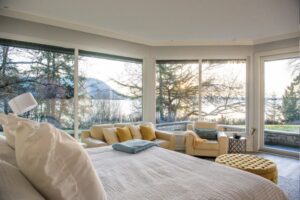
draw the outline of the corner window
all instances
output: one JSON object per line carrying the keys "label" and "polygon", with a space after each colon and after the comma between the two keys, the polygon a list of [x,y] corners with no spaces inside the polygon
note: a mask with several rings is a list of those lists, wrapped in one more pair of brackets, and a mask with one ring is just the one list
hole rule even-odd
{"label": "corner window", "polygon": [[69,131],[73,130],[74,126],[74,108],[73,104],[74,94],[74,54],[74,50],[50,46],[4,40],[0,40],[0,112],[8,113],[11,112],[8,102],[11,99],[23,93],[31,92],[38,103],[38,107],[31,111],[24,114],[23,117],[39,121],[45,121],[51,123],[61,129]]}

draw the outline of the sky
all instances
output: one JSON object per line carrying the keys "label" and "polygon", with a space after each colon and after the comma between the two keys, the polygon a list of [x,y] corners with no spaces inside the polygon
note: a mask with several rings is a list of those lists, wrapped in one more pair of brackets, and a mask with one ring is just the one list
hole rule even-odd
{"label": "sky", "polygon": [[286,59],[284,60],[266,61],[265,64],[265,96],[270,96],[275,93],[277,97],[281,97],[284,93],[286,88],[290,85],[295,75],[292,74],[292,67],[289,66],[289,61],[292,59]]}

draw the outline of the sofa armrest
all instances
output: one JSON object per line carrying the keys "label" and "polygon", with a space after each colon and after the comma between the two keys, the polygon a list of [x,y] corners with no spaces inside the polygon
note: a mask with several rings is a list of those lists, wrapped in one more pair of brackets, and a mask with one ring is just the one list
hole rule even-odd
{"label": "sofa armrest", "polygon": [[184,133],[185,137],[185,153],[189,155],[193,155],[194,151],[194,141],[196,137],[194,132],[192,131],[187,131]]}
{"label": "sofa armrest", "polygon": [[107,146],[108,144],[101,140],[95,139],[91,137],[86,137],[81,139],[82,142],[87,144],[87,148],[96,147],[100,147]]}
{"label": "sofa armrest", "polygon": [[158,140],[159,139],[166,140],[170,142],[170,144],[169,149],[174,150],[175,150],[176,140],[175,135],[173,133],[164,131],[156,130],[155,129],[155,134]]}
{"label": "sofa armrest", "polygon": [[91,137],[91,134],[89,130],[83,130],[80,135],[80,137],[81,139],[89,137]]}
{"label": "sofa armrest", "polygon": [[228,150],[228,140],[229,142],[228,136],[224,133],[226,132],[218,132],[218,137],[219,149],[220,155],[225,154],[227,154]]}

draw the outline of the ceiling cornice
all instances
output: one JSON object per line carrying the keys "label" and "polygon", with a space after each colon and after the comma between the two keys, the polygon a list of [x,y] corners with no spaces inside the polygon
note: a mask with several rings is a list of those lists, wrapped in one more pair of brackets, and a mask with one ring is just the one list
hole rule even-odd
{"label": "ceiling cornice", "polygon": [[270,42],[287,39],[291,38],[300,37],[300,30],[297,32],[265,38],[253,40],[243,40],[221,41],[223,40],[218,41],[214,40],[210,41],[206,40],[199,40],[177,41],[179,40],[173,41],[174,40],[166,41],[168,40],[158,41],[146,40],[142,38],[135,36],[117,33],[112,31],[90,26],[82,25],[74,22],[40,16],[26,13],[12,10],[3,8],[0,8],[0,15],[13,18],[34,22],[53,26],[93,34],[107,37],[126,41],[144,45],[151,46],[232,46],[251,45],[255,45]]}

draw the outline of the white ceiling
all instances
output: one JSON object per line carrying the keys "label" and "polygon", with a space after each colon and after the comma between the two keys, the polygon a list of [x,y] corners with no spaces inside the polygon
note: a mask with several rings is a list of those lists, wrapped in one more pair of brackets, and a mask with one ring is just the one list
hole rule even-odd
{"label": "white ceiling", "polygon": [[259,43],[271,40],[283,39],[290,37],[299,36],[299,0],[25,0],[0,0],[0,15],[18,18],[78,30],[150,45],[221,45],[244,44],[252,44]]}

